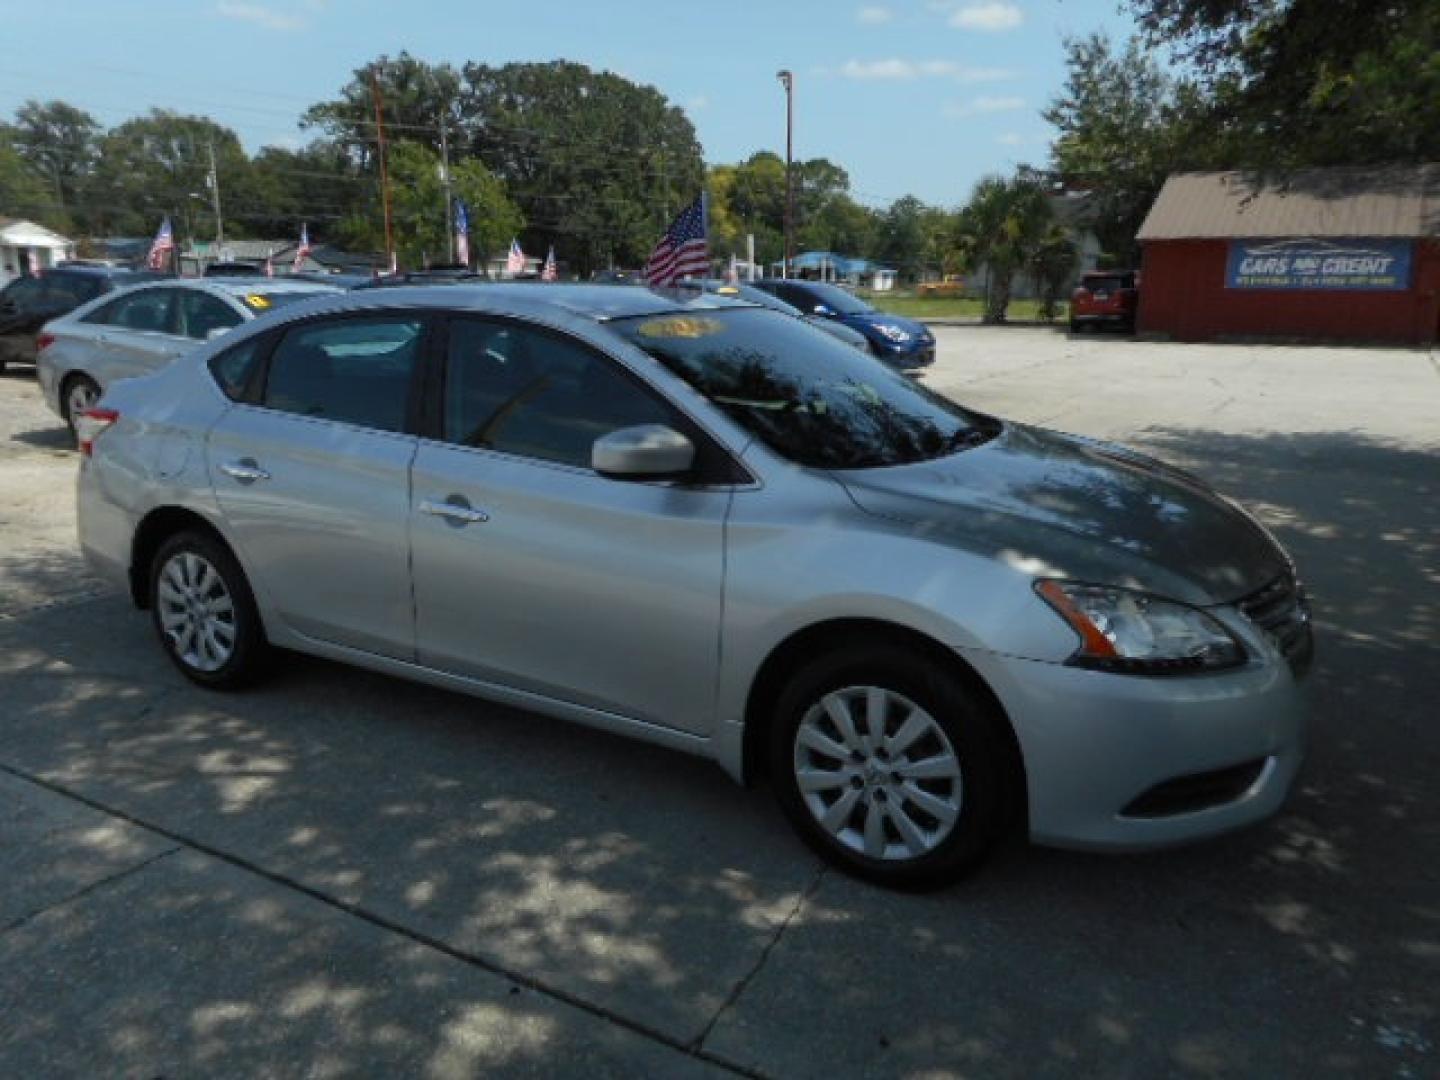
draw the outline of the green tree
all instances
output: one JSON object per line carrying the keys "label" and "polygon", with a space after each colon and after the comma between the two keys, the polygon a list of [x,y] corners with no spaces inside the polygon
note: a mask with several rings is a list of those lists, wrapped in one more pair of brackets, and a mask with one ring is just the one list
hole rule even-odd
{"label": "green tree", "polygon": [[1151,42],[1169,48],[1199,74],[1212,121],[1228,131],[1230,163],[1263,170],[1285,170],[1296,166],[1426,161],[1440,158],[1440,5],[1431,0],[1164,0],[1128,0]]}
{"label": "green tree", "polygon": [[[449,260],[449,239],[446,228],[445,197],[438,156],[421,143],[402,141],[390,145],[387,159],[392,191],[392,221],[398,257],[402,265],[412,267]],[[451,167],[451,186],[454,197],[463,199],[469,208],[472,256],[479,262],[488,253],[499,252],[523,227],[523,218],[506,194],[503,185],[473,158]],[[372,204],[343,223],[342,235],[355,245],[378,250],[384,247],[383,218],[378,202]]]}
{"label": "green tree", "polygon": [[80,188],[94,167],[101,127],[89,113],[57,100],[43,103],[30,99],[17,110],[13,131],[13,148],[46,183],[56,207],[51,219],[61,228],[84,225],[85,206],[80,196]]}
{"label": "green tree", "polygon": [[1200,119],[1205,113],[1195,86],[1170,79],[1138,41],[1129,41],[1121,53],[1103,35],[1066,39],[1068,77],[1065,86],[1042,115],[1059,132],[1051,147],[1052,169],[1067,186],[1091,191],[1087,220],[1105,250],[1121,262],[1133,265],[1139,254],[1136,233],[1168,174],[1179,169],[1203,167],[1217,159]]}
{"label": "green tree", "polygon": [[101,141],[96,167],[82,190],[91,207],[91,230],[98,234],[143,235],[153,233],[163,215],[171,215],[178,236],[187,231],[207,240],[217,232],[208,185],[209,151],[213,146],[228,235],[245,236],[258,207],[249,191],[249,160],[234,132],[207,118],[154,109],[148,115],[129,120],[110,130]]}
{"label": "green tree", "polygon": [[514,63],[496,67],[472,63],[464,66],[460,110],[462,131],[456,142],[462,154],[478,157],[501,181],[526,218],[526,247],[538,252],[553,243],[559,256],[584,273],[612,264],[641,265],[673,216],[700,192],[705,176],[700,147],[689,118],[656,89],[575,62],[557,61],[545,63]]}
{"label": "green tree", "polygon": [[0,124],[0,214],[29,219],[58,229],[60,223],[56,221],[54,195],[47,188],[44,178],[37,173],[13,145],[13,130]]}
{"label": "green tree", "polygon": [[994,176],[986,177],[978,183],[969,202],[958,215],[953,247],[960,265],[969,273],[986,268],[986,290],[983,320],[988,323],[1005,322],[1014,275],[1030,265],[1036,251],[1048,234],[1053,220],[1053,211],[1044,188],[1033,176],[1023,172],[1009,178]]}
{"label": "green tree", "polygon": [[311,106],[300,119],[302,128],[319,127],[330,141],[350,155],[358,166],[372,167],[378,143],[375,101],[377,89],[387,137],[424,145],[439,153],[442,123],[448,138],[460,129],[461,75],[447,64],[431,65],[402,51],[398,57],[383,56],[353,71],[352,78],[341,89],[339,98]]}
{"label": "green tree", "polygon": [[902,281],[915,282],[928,270],[938,270],[941,266],[948,236],[953,230],[952,216],[945,210],[927,205],[915,196],[908,195],[895,200],[878,218],[873,246],[874,256],[880,261],[895,268]]}
{"label": "green tree", "polygon": [[1067,231],[1059,222],[1052,222],[1036,240],[1028,255],[1027,270],[1040,289],[1040,317],[1048,322],[1054,320],[1059,313],[1061,297],[1070,282],[1078,261],[1078,248]]}

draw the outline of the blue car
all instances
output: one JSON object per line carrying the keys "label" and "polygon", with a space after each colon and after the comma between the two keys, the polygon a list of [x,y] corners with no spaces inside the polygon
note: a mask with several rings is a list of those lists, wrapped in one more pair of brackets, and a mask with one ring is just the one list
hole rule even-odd
{"label": "blue car", "polygon": [[751,283],[796,307],[806,314],[836,321],[861,333],[870,342],[873,353],[892,366],[906,371],[931,365],[935,358],[935,340],[931,331],[920,322],[875,309],[850,293],[832,284],[792,279],[762,279]]}

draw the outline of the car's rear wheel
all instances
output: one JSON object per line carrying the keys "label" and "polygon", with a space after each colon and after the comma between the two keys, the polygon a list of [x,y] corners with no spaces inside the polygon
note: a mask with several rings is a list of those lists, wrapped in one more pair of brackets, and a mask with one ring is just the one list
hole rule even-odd
{"label": "car's rear wheel", "polygon": [[62,385],[61,392],[61,401],[64,418],[71,431],[72,435],[76,435],[76,422],[78,417],[97,403],[101,395],[100,387],[89,376],[77,373],[67,377]]}
{"label": "car's rear wheel", "polygon": [[244,573],[230,551],[216,539],[198,530],[179,533],[162,543],[151,564],[150,603],[155,630],[166,653],[183,674],[198,684],[217,689],[237,688],[250,682],[260,673],[268,651],[255,602]]}
{"label": "car's rear wheel", "polygon": [[778,797],[792,824],[815,851],[850,874],[891,887],[921,890],[950,884],[977,866],[1002,834],[1019,783],[1006,750],[1003,718],[956,674],[930,658],[890,646],[847,649],[818,659],[799,672],[781,694],[771,730],[770,766]]}

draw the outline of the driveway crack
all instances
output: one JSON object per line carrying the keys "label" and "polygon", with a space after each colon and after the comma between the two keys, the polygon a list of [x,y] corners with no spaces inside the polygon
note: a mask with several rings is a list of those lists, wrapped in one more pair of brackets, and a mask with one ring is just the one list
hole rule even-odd
{"label": "driveway crack", "polygon": [[0,928],[0,935],[7,934],[52,911],[70,904],[144,870],[181,849],[181,845],[176,844],[146,859],[100,879],[58,900],[23,915]]}
{"label": "driveway crack", "polygon": [[809,884],[797,899],[762,950],[751,970],[739,979],[725,1000],[692,1043],[692,1052],[699,1053],[722,1017],[737,1003],[751,983],[764,967],[778,943],[823,882],[829,870],[827,865],[821,863]]}

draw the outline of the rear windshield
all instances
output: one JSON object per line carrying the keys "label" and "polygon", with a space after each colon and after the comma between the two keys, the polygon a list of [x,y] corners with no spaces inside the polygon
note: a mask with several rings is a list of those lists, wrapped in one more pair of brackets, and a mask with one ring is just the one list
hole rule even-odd
{"label": "rear windshield", "polygon": [[797,463],[821,468],[852,469],[905,464],[950,454],[985,441],[998,430],[998,422],[966,410],[807,323],[764,309],[735,308],[613,320],[606,325],[681,377],[777,453]]}
{"label": "rear windshield", "polygon": [[249,309],[257,314],[323,295],[330,295],[335,290],[328,288],[310,289],[290,289],[282,291],[266,291],[262,289],[247,293],[237,294],[236,298]]}
{"label": "rear windshield", "polygon": [[838,314],[859,314],[873,310],[868,304],[837,286],[821,283],[804,283],[804,293],[814,298],[814,302],[825,304]]}
{"label": "rear windshield", "polygon": [[1084,287],[1093,292],[1105,291],[1110,292],[1134,288],[1134,274],[1114,274],[1112,275],[1086,275],[1083,281]]}

